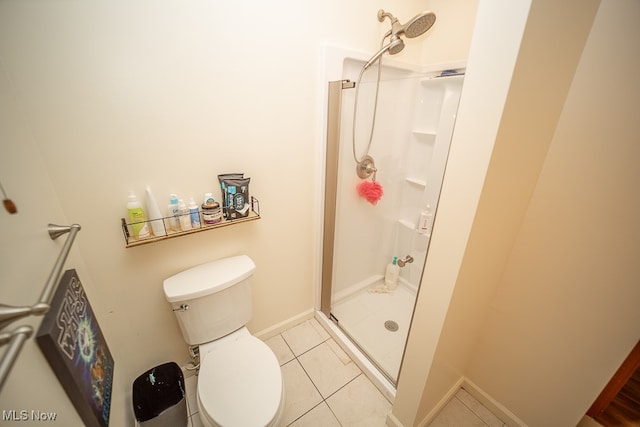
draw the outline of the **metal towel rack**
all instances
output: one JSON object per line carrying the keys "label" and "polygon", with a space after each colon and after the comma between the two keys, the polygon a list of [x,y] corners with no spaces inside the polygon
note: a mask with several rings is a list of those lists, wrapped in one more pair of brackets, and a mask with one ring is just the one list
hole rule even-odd
{"label": "metal towel rack", "polygon": [[[69,253],[76,235],[81,229],[80,225],[63,226],[52,224],[48,224],[48,231],[50,238],[54,240],[63,235],[69,233],[48,279],[41,294],[39,301],[31,306],[18,307],[0,304],[0,331],[13,322],[21,318],[33,315],[44,315],[49,310],[52,296],[60,279],[64,265]],[[9,332],[0,332],[0,346],[9,345],[0,362],[0,392],[25,342],[33,334],[33,329],[29,326],[20,326]]]}

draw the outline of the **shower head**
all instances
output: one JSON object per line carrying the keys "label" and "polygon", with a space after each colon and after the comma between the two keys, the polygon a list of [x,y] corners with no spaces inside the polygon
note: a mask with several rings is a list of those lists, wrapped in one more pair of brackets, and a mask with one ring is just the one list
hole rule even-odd
{"label": "shower head", "polygon": [[413,18],[403,26],[403,31],[407,38],[414,38],[419,36],[423,34],[431,28],[435,22],[436,18],[435,13],[428,11],[422,13],[418,15]]}
{"label": "shower head", "polygon": [[371,58],[364,66],[365,71],[368,68],[379,59],[381,55],[388,51],[392,55],[396,54],[403,50],[404,46],[404,41],[399,37],[392,35],[389,43],[383,47],[375,54]]}
{"label": "shower head", "polygon": [[378,12],[378,18],[379,22],[383,22],[385,18],[389,18],[392,26],[391,34],[397,36],[404,34],[408,38],[414,38],[423,34],[431,28],[435,22],[436,18],[435,14],[430,11],[426,11],[419,14],[414,17],[405,24],[403,25],[399,22],[397,18],[391,14],[381,9]]}

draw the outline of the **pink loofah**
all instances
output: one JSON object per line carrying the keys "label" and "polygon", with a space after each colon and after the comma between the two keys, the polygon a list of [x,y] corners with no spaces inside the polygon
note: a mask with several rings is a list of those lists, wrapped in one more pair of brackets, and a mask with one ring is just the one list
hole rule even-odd
{"label": "pink loofah", "polygon": [[362,181],[356,186],[359,196],[364,198],[373,205],[376,205],[381,198],[383,194],[383,188],[378,182],[374,181]]}

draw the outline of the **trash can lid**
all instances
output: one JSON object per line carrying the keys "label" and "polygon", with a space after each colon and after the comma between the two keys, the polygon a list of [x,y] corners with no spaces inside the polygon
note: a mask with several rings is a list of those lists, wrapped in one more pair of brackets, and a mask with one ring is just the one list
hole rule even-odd
{"label": "trash can lid", "polygon": [[133,384],[132,398],[135,417],[140,422],[147,421],[156,417],[169,408],[177,404],[183,399],[185,394],[184,387],[184,380],[182,372],[179,366],[173,361],[157,366],[145,372],[136,379]]}

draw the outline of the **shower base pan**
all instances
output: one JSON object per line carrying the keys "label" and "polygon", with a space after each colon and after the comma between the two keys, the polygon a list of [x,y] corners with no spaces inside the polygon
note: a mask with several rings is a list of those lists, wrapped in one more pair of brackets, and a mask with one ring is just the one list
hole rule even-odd
{"label": "shower base pan", "polygon": [[382,279],[375,279],[370,285],[335,302],[332,307],[331,314],[345,334],[377,365],[385,376],[395,384],[397,379],[408,333],[416,296],[416,291],[402,282],[392,293],[372,292],[370,291],[383,284]]}

